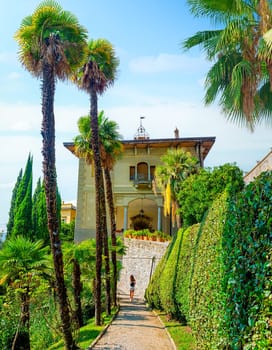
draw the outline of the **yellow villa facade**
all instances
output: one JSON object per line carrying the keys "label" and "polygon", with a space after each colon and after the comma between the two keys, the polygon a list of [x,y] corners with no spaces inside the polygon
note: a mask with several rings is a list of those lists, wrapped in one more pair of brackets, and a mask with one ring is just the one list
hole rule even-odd
{"label": "yellow villa facade", "polygon": [[70,224],[71,222],[75,220],[76,216],[76,208],[74,204],[72,203],[68,203],[62,202],[61,207],[61,221],[64,223]]}
{"label": "yellow villa facade", "polygon": [[[215,141],[215,137],[196,137],[180,138],[176,129],[174,133],[175,137],[166,139],[151,139],[141,124],[133,140],[121,140],[123,147],[123,154],[121,159],[117,161],[111,174],[112,178],[117,233],[121,234],[125,230],[134,228],[138,217],[144,216],[147,221],[148,219],[150,229],[162,231],[169,234],[173,233],[174,228],[171,221],[171,217],[164,215],[163,204],[163,197],[161,193],[153,190],[152,182],[156,167],[161,163],[160,159],[162,155],[166,153],[168,149],[176,149],[180,148],[188,151],[199,159],[200,165],[204,166],[204,161]],[[84,159],[80,158],[79,161],[78,180],[77,211],[75,229],[75,241],[78,242],[95,236],[95,190],[93,169]],[[74,154],[74,143],[64,143],[64,146]]]}

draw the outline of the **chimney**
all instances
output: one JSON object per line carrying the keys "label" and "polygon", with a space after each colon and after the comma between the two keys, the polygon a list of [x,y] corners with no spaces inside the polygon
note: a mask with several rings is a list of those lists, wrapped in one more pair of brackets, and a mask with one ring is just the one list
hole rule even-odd
{"label": "chimney", "polygon": [[179,131],[176,126],[176,129],[174,131],[175,138],[179,138]]}

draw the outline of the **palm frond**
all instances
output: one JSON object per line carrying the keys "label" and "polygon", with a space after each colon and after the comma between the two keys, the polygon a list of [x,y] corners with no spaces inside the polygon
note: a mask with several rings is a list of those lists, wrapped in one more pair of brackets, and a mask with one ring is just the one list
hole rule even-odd
{"label": "palm frond", "polygon": [[[55,66],[55,73],[58,78],[64,80],[82,61],[85,56],[86,48],[87,31],[84,27],[80,25],[76,17],[68,11],[64,11],[57,2],[49,0],[43,2],[39,5],[31,16],[27,16],[22,20],[21,25],[14,36],[19,45],[19,58],[22,64],[35,76],[39,78],[42,77],[42,60],[49,58],[49,62]],[[50,38],[50,47],[47,43]]]}

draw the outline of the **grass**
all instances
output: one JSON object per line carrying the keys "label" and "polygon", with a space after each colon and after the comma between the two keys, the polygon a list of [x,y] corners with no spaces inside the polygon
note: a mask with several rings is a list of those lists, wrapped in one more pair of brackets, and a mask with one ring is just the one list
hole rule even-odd
{"label": "grass", "polygon": [[177,350],[196,350],[196,347],[195,340],[192,334],[190,327],[182,325],[181,323],[175,320],[167,320],[166,314],[160,311],[156,311],[157,315],[158,315],[168,331],[176,346]]}
{"label": "grass", "polygon": [[[79,331],[79,335],[77,341],[77,345],[81,348],[79,349],[85,350],[89,348],[89,347],[96,338],[111,321],[114,317],[117,312],[117,309],[113,310],[113,311],[111,316],[107,316],[104,314],[102,315],[103,319],[103,325],[101,326],[97,326],[96,327],[94,318],[90,319],[87,325],[83,326]],[[63,350],[64,348],[64,344],[63,340],[60,341],[50,346],[48,350]]]}

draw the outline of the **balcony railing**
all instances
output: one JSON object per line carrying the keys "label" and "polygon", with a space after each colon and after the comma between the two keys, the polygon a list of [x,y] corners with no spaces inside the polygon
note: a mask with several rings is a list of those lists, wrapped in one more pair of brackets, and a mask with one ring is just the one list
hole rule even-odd
{"label": "balcony railing", "polygon": [[142,175],[143,174],[138,174],[137,176],[130,180],[133,180],[133,185],[137,188],[141,187],[142,188],[146,187],[147,188],[151,188],[152,186],[152,179],[148,179],[148,176]]}

